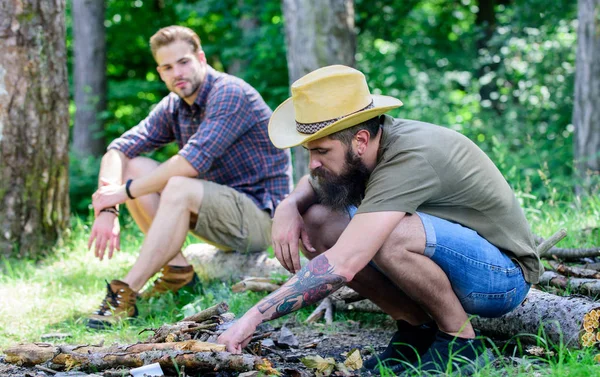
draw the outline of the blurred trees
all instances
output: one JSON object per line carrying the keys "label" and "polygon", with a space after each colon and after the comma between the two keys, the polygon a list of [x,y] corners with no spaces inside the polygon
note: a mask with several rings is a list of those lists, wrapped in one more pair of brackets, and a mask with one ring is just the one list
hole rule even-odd
{"label": "blurred trees", "polygon": [[[405,104],[391,115],[437,123],[464,133],[486,151],[499,167],[511,184],[526,197],[536,201],[550,197],[555,189],[566,193],[573,188],[573,100],[574,92],[577,3],[571,0],[355,0],[356,67],[365,73],[373,92],[398,97]],[[287,60],[282,0],[106,0],[106,25],[108,98],[104,130],[107,142],[139,122],[167,91],[159,79],[148,46],[148,39],[158,28],[172,24],[189,26],[199,33],[210,64],[220,71],[234,72],[257,89],[273,109],[289,96],[289,80]],[[71,196],[75,211],[87,214],[89,198],[96,186],[97,162],[85,159],[73,159],[71,167]],[[175,153],[176,148],[168,147],[152,155],[159,160]],[[311,27],[299,23],[297,33],[307,33]],[[66,42],[72,46],[72,34]]]}
{"label": "blurred trees", "polygon": [[576,68],[575,95],[573,122],[575,129],[575,161],[578,176],[585,189],[590,189],[593,183],[597,184],[600,170],[600,24],[600,0],[578,0],[578,38]]}
{"label": "blurred trees", "polygon": [[[282,0],[286,35],[287,61],[290,85],[296,80],[315,69],[334,64],[341,64],[354,67],[356,47],[356,37],[354,27],[354,9],[353,0]],[[294,147],[294,178],[297,182],[301,177],[309,173],[308,168],[308,153],[302,146]]]}
{"label": "blurred trees", "polygon": [[68,224],[69,210],[68,187],[68,137],[69,125],[65,35],[65,7],[63,1],[27,0],[3,0],[0,16],[0,256],[15,253],[31,257],[49,250]]}
{"label": "blurred trees", "polygon": [[102,118],[103,112],[106,108],[106,47],[104,22],[105,18],[104,0],[79,0],[73,2],[72,13],[73,17],[74,67],[73,71],[75,91],[74,98],[76,109],[73,131],[73,150],[79,158],[90,156],[97,157],[101,156],[105,150],[104,132]]}

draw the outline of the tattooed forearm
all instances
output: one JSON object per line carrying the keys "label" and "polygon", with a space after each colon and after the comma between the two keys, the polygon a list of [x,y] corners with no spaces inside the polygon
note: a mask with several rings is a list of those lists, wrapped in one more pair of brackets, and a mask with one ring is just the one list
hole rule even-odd
{"label": "tattooed forearm", "polygon": [[263,314],[270,314],[269,319],[277,318],[323,299],[346,283],[346,279],[342,276],[338,275],[332,273],[333,269],[325,255],[319,255],[311,261],[304,267],[285,285],[277,291],[267,297],[260,302],[257,308]]}

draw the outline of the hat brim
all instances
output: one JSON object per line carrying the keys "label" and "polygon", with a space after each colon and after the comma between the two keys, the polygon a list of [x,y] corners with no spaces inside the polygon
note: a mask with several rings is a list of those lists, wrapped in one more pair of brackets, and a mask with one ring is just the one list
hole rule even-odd
{"label": "hat brim", "polygon": [[402,106],[402,102],[393,97],[378,95],[372,95],[374,107],[366,110],[355,113],[327,126],[313,134],[305,134],[301,133],[296,130],[295,112],[291,97],[278,106],[271,116],[268,127],[269,137],[273,144],[278,148],[283,149],[293,147],[314,140],[321,138],[350,127],[382,114],[392,109]]}

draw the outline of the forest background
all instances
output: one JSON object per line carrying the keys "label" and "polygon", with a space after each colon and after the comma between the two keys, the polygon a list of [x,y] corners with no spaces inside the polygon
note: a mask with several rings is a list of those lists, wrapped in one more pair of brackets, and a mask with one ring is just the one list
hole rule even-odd
{"label": "forest background", "polygon": [[[405,104],[392,115],[448,126],[468,136],[490,156],[513,187],[531,204],[548,199],[557,192],[569,195],[576,185],[573,168],[573,112],[577,22],[577,3],[569,0],[520,0],[492,1],[492,15],[485,20],[480,9],[485,1],[410,0],[382,1],[357,0],[354,5],[356,34],[356,67],[365,73],[373,92],[398,97]],[[289,89],[284,22],[280,0],[127,1],[109,0],[106,4],[105,22],[107,98],[105,110],[100,113],[102,128],[92,136],[105,147],[110,141],[138,123],[167,92],[157,73],[148,45],[149,38],[160,27],[175,24],[191,27],[199,34],[210,64],[217,69],[237,75],[255,87],[273,109],[289,96]],[[72,211],[79,215],[88,216],[91,195],[97,186],[99,154],[83,155],[72,150],[70,162],[70,195]],[[73,35],[72,6],[67,11],[67,40],[69,72],[73,72]],[[177,147],[173,144],[152,155],[162,160],[176,153]],[[71,101],[71,122],[75,121],[75,105]],[[72,89],[73,75],[69,74]]]}

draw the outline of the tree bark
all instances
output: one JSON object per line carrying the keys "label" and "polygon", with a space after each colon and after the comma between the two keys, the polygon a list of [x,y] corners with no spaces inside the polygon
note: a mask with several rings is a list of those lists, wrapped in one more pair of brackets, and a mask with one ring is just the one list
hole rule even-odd
{"label": "tree bark", "polygon": [[[244,354],[236,355],[221,351],[224,346],[217,344],[210,345],[200,342],[189,341],[169,344],[164,343],[156,345],[150,344],[136,344],[125,348],[117,347],[106,349],[98,347],[64,346],[55,346],[44,343],[39,343],[20,345],[4,350],[7,362],[13,364],[27,366],[46,363],[56,370],[70,369],[74,368],[80,370],[93,372],[118,367],[134,368],[157,362],[164,368],[168,370],[173,370],[175,364],[180,368],[185,365],[186,371],[201,371],[212,372],[219,369],[228,371],[239,372],[248,371],[265,367],[265,363],[260,357]],[[212,351],[194,351],[197,349],[209,349]]]}
{"label": "tree bark", "polygon": [[76,154],[81,157],[93,156],[98,157],[104,153],[105,147],[103,132],[102,112],[106,110],[106,50],[104,21],[105,9],[104,0],[79,0],[72,3],[74,48],[74,75],[76,112],[73,133],[73,149]]}
{"label": "tree bark", "polygon": [[567,277],[552,271],[545,271],[540,278],[540,285],[545,286],[550,286],[564,289],[568,289],[573,292],[593,297],[597,297],[600,293],[600,280],[593,278],[583,278]]}
{"label": "tree bark", "polygon": [[[288,67],[290,84],[306,74],[318,68],[335,64],[354,66],[356,46],[356,34],[354,28],[354,9],[353,0],[282,0],[282,5],[285,22]],[[308,153],[303,147],[297,147],[293,149],[294,163],[294,178],[296,182],[303,176],[308,174]]]}
{"label": "tree bark", "polygon": [[573,124],[575,128],[574,147],[576,173],[583,186],[577,186],[577,192],[588,191],[593,183],[592,176],[598,174],[600,170],[600,108],[599,104],[600,98],[600,24],[598,20],[598,12],[600,12],[600,0],[578,0],[578,42],[576,56],[575,90],[574,101]]}
{"label": "tree bark", "polygon": [[[511,338],[520,333],[519,339],[524,343],[536,343],[538,336],[555,344],[562,342],[568,346],[578,348],[591,345],[584,341],[584,333],[591,333],[586,337],[596,336],[598,327],[589,327],[586,323],[591,313],[597,314],[600,304],[584,298],[555,296],[532,288],[525,300],[515,309],[509,313],[498,318],[484,318],[476,317],[472,319],[473,326],[480,330],[487,335],[502,338]],[[584,324],[588,327],[584,331]]]}
{"label": "tree bark", "polygon": [[0,4],[0,255],[17,254],[21,256],[32,256],[46,252],[53,245],[67,225],[69,212],[68,191],[68,144],[69,126],[65,34],[65,0],[3,0]]}

